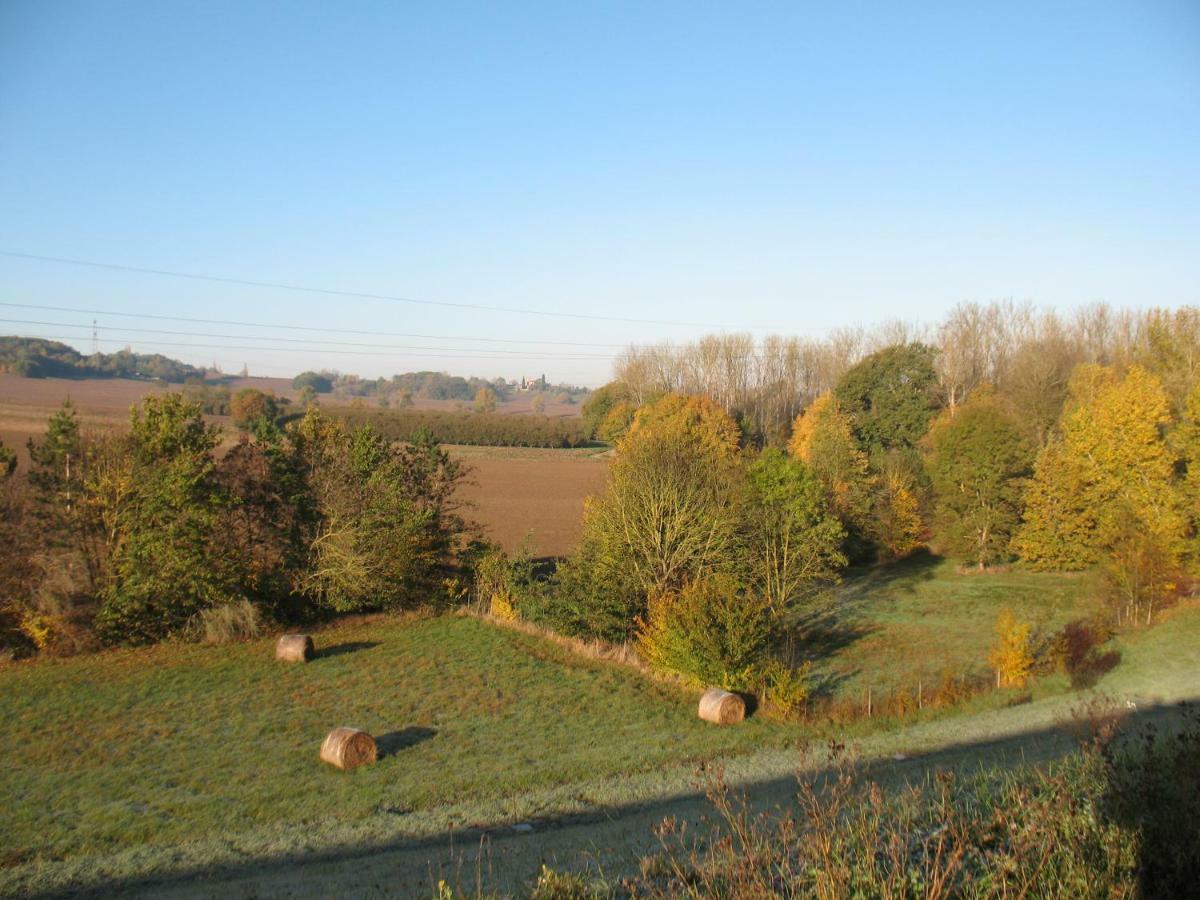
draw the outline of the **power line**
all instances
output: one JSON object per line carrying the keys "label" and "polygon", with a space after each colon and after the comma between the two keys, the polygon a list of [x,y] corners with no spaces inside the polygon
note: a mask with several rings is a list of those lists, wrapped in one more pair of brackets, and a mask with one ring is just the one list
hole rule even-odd
{"label": "power line", "polygon": [[[501,359],[510,357],[584,360],[588,359],[609,360],[617,358],[611,354],[562,353],[537,351],[501,350],[482,350],[478,348],[432,347],[427,346],[335,341],[319,341],[315,339],[273,337],[262,335],[257,336],[128,327],[121,327],[110,331],[172,336],[201,337],[232,340],[264,340],[294,344],[313,344],[318,346],[302,348],[315,351],[341,352],[340,347],[387,349],[402,351],[444,351],[448,354],[466,354],[487,353],[489,358]],[[0,323],[87,329],[88,325],[71,323],[0,318]],[[93,343],[97,340],[98,325],[94,321],[91,327]],[[229,349],[257,349],[241,346]]]}
{"label": "power line", "polygon": [[581,320],[708,328],[720,328],[720,326],[686,322],[563,312],[411,298],[384,294],[313,287],[287,283],[252,280],[127,265],[11,251],[0,250],[0,256],[125,272],[144,274],[250,287],[284,290],[330,296],[337,296],[440,307]]}
{"label": "power line", "polygon": [[316,326],[303,326],[229,320],[218,320],[145,313],[131,313],[85,308],[6,302],[0,302],[0,307],[138,319],[143,319],[198,324],[261,328],[277,330],[369,336],[398,337],[434,340],[453,340],[513,344],[545,344],[555,346],[568,346],[610,348],[625,348],[627,344],[583,342],[554,340],[514,339],[395,332],[375,330],[361,330]]}

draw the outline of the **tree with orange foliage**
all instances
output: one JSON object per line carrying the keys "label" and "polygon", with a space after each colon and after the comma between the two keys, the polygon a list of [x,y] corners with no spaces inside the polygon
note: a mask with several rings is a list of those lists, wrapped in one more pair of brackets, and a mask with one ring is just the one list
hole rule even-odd
{"label": "tree with orange foliage", "polygon": [[736,423],[720,405],[707,397],[667,394],[650,404],[639,409],[633,419],[626,440],[631,440],[648,434],[685,438],[702,450],[725,460],[732,459],[739,451],[740,431]]}
{"label": "tree with orange foliage", "polygon": [[875,478],[870,472],[867,456],[859,447],[853,436],[850,420],[829,392],[819,397],[796,419],[788,449],[791,454],[809,466],[824,487],[830,510],[839,518],[849,537],[853,556],[853,544],[861,545],[870,528],[871,507]]}

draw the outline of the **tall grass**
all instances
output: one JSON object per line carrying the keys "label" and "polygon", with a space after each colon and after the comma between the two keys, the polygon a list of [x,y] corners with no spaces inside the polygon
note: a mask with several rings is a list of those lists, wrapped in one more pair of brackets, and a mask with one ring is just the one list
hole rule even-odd
{"label": "tall grass", "polygon": [[263,624],[261,614],[254,604],[246,600],[241,600],[202,610],[193,617],[189,630],[200,643],[219,645],[254,639],[260,636]]}
{"label": "tall grass", "polygon": [[1148,725],[1132,736],[1123,736],[1111,716],[1092,717],[1100,728],[1080,750],[1053,767],[1013,771],[993,770],[966,779],[941,771],[923,783],[890,793],[863,774],[842,746],[831,746],[832,774],[801,779],[795,807],[789,814],[757,813],[731,792],[719,770],[710,775],[707,794],[716,814],[712,827],[697,832],[669,817],[654,830],[661,850],[642,859],[638,874],[617,884],[597,884],[579,876],[544,870],[532,892],[544,897],[852,897],[1192,897],[1200,878],[1200,717],[1193,710],[1181,729],[1164,733]]}

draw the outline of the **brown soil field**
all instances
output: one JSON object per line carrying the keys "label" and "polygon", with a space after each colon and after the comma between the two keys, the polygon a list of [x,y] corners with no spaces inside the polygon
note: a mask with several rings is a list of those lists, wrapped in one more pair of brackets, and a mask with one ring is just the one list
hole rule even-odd
{"label": "brown soil field", "polygon": [[500,543],[507,552],[516,552],[527,538],[535,556],[563,556],[572,549],[580,535],[584,498],[602,490],[608,471],[608,453],[594,450],[566,450],[521,448],[451,447],[450,451],[472,468],[471,483],[464,487],[460,495],[472,505],[465,515],[483,526],[486,536]]}
{"label": "brown soil field", "polygon": [[[584,498],[602,488],[607,472],[607,455],[592,449],[567,450],[449,446],[449,451],[472,467],[470,482],[462,488],[462,498],[470,504],[465,515],[482,526],[485,536],[500,543],[508,552],[516,551],[527,537],[536,556],[557,556],[567,553],[579,537]],[[0,441],[18,451],[20,471],[28,468],[27,440],[44,432],[47,419],[66,398],[73,401],[85,426],[111,428],[126,424],[129,407],[148,394],[165,390],[151,383],[122,379],[92,380],[32,379],[0,373]],[[290,397],[293,393],[286,379],[251,378],[231,380],[231,389],[249,386]],[[527,393],[498,406],[500,412],[529,413],[532,398]],[[579,406],[547,404],[548,415],[577,415]],[[231,444],[235,433],[228,417],[209,417],[210,421],[223,427]],[[419,401],[418,408],[454,409],[453,402]],[[326,405],[338,405],[336,400],[321,398]]]}

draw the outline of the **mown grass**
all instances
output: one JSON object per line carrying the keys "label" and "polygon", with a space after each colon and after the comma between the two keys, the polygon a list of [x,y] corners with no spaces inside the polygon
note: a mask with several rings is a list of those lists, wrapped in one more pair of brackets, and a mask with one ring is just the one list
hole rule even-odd
{"label": "mown grass", "polygon": [[897,564],[850,572],[838,592],[835,613],[814,625],[811,644],[817,652],[816,671],[837,695],[860,696],[869,687],[881,696],[895,689],[914,690],[918,681],[931,690],[942,676],[979,675],[987,670],[987,655],[995,639],[995,622],[1002,609],[1009,608],[1018,620],[1033,623],[1037,635],[1046,636],[1072,619],[1089,616],[1103,610],[1094,573],[1062,574],[1018,570],[964,575],[955,561],[921,553]]}
{"label": "mown grass", "polygon": [[[578,656],[543,639],[460,616],[350,622],[316,635],[326,653],[307,665],[276,664],[271,639],[227,647],[174,645],[20,664],[0,670],[0,794],[8,802],[0,824],[0,893],[164,871],[205,861],[273,857],[306,849],[368,844],[518,820],[622,806],[688,789],[696,761],[721,758],[736,777],[749,781],[785,776],[802,760],[796,745],[830,736],[829,729],[753,718],[737,729],[718,729],[695,719],[696,694],[647,679],[631,669]],[[852,577],[844,588],[850,637],[826,648],[818,669],[854,673],[835,689],[852,694],[867,677],[882,685],[893,672],[898,683],[923,659],[935,671],[948,664],[982,665],[1000,604],[1048,626],[1085,613],[1095,602],[1086,578],[1008,573],[993,576],[957,575],[952,564],[928,559]],[[873,755],[905,754],[1056,724],[1071,701],[1064,680],[1044,679],[1031,703],[1006,709],[1007,694],[988,695],[962,708],[925,711],[902,730],[883,717],[845,731]],[[1156,628],[1121,639],[1125,661],[1099,685],[1175,698],[1200,687],[1195,665],[1200,609],[1184,609]],[[318,763],[317,750],[326,731],[341,723],[365,728],[381,739],[382,759],[375,766],[347,775]]]}
{"label": "mown grass", "polygon": [[[443,617],[419,620],[371,622],[320,633],[319,646],[343,651],[300,666],[275,663],[270,640],[229,647],[168,646],[17,666],[1,673],[0,719],[5,723],[0,789],[7,802],[0,838],[11,861],[101,852],[127,845],[166,844],[214,833],[252,829],[265,823],[356,819],[383,810],[400,814],[436,805],[516,793],[539,784],[568,782],[750,748],[782,733],[782,726],[760,719],[738,730],[717,730],[695,720],[692,695],[644,679],[628,669],[582,659],[543,641],[467,618]],[[347,775],[317,763],[317,750],[326,731],[347,723],[382,737],[385,755],[378,765]]]}

